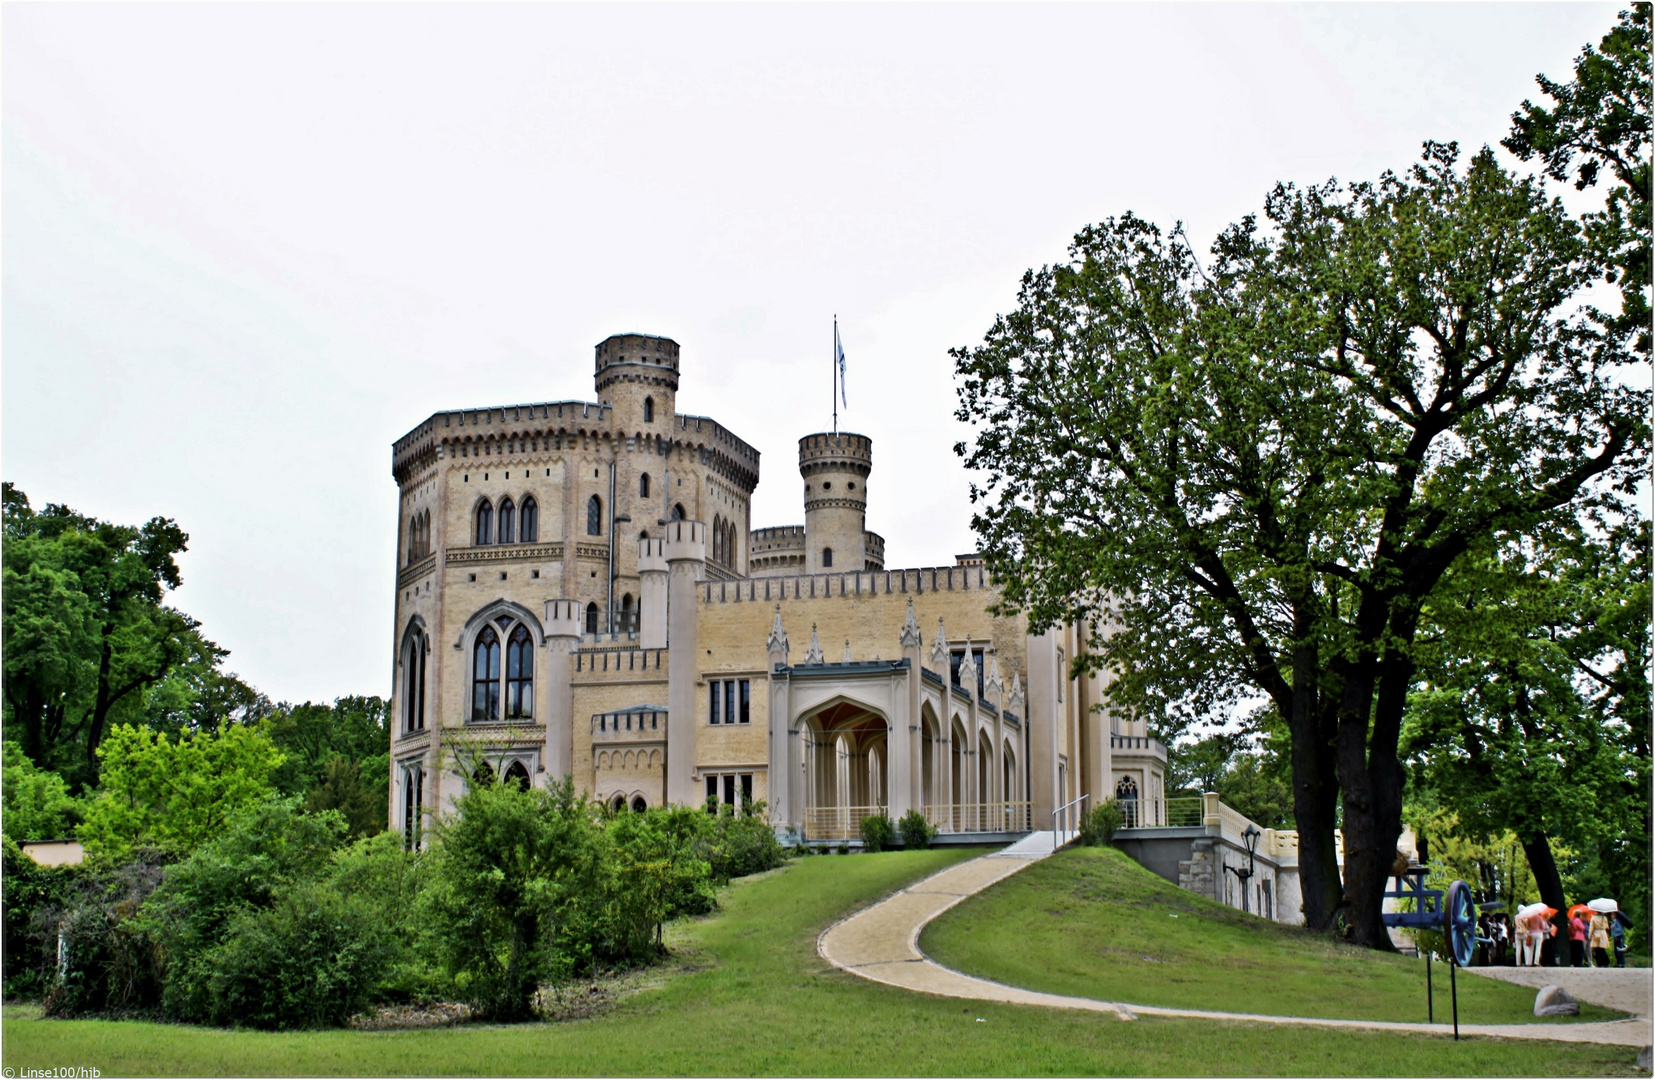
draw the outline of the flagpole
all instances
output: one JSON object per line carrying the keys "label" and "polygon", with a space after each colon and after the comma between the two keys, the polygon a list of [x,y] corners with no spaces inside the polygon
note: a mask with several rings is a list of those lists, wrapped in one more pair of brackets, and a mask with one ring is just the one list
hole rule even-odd
{"label": "flagpole", "polygon": [[834,320],[834,347],[830,359],[830,367],[832,378],[833,433],[837,435],[837,420],[838,388],[837,375],[838,361],[837,356],[838,350],[837,319],[835,313]]}

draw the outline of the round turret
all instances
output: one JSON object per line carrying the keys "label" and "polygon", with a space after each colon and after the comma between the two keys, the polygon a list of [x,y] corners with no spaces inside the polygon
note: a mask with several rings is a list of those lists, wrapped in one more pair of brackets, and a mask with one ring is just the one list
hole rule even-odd
{"label": "round turret", "polygon": [[865,525],[867,477],[871,471],[871,439],[862,435],[842,432],[811,434],[800,439],[800,471],[805,483],[805,572],[810,573],[860,571],[869,568]]}
{"label": "round turret", "polygon": [[613,335],[595,347],[595,386],[600,402],[614,407],[613,421],[617,429],[627,432],[669,431],[674,414],[676,390],[678,386],[680,345],[669,338],[638,334]]}

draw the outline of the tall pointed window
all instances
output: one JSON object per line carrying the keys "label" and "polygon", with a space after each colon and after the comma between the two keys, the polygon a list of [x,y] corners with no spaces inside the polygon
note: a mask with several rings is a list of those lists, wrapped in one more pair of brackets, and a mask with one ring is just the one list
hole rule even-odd
{"label": "tall pointed window", "polygon": [[533,647],[531,637],[526,628],[520,624],[512,630],[507,645],[506,692],[506,715],[508,719],[531,718],[533,714]]}
{"label": "tall pointed window", "polygon": [[476,512],[476,535],[475,544],[480,545],[487,545],[493,543],[493,508],[489,500],[484,500],[478,506]]}
{"label": "tall pointed window", "polygon": [[538,509],[536,501],[531,497],[526,497],[520,507],[518,513],[518,523],[519,543],[532,543],[538,541]]}
{"label": "tall pointed window", "polygon": [[628,593],[623,595],[620,606],[620,630],[625,633],[637,632],[637,615],[632,595]]}
{"label": "tall pointed window", "polygon": [[499,508],[498,533],[498,542],[502,544],[510,544],[515,543],[515,531],[516,518],[514,502],[507,496],[502,501]]}
{"label": "tall pointed window", "polygon": [[672,509],[671,520],[675,521],[684,520],[687,516],[682,504],[675,504]]}
{"label": "tall pointed window", "polygon": [[500,671],[501,649],[499,637],[492,626],[485,626],[477,638],[474,651],[472,721],[491,721],[499,718]]}
{"label": "tall pointed window", "polygon": [[426,664],[428,652],[428,638],[422,632],[410,636],[408,653],[405,662],[405,685],[404,692],[405,726],[408,731],[419,731],[425,728],[425,692]]}
{"label": "tall pointed window", "polygon": [[652,397],[646,397],[644,404],[644,420],[646,423],[653,422],[654,418],[654,405]]}
{"label": "tall pointed window", "polygon": [[602,535],[602,502],[596,494],[589,498],[587,506],[587,517],[586,530],[587,534],[595,536]]}
{"label": "tall pointed window", "polygon": [[833,565],[833,550],[831,547],[823,548],[822,564],[824,568],[831,568]]}
{"label": "tall pointed window", "polygon": [[639,489],[640,498],[648,498],[650,495],[650,476],[646,473],[640,476]]}
{"label": "tall pointed window", "polygon": [[530,785],[530,779],[526,766],[520,761],[514,761],[504,774],[504,783],[517,786],[520,791],[528,792]]}
{"label": "tall pointed window", "polygon": [[585,632],[589,634],[596,634],[598,631],[598,620],[599,610],[595,602],[588,604],[585,613]]}

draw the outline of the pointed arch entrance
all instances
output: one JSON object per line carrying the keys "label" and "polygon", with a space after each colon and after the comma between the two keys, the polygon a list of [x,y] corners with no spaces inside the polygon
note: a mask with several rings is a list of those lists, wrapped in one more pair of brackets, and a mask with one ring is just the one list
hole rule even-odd
{"label": "pointed arch entrance", "polygon": [[847,840],[859,837],[862,818],[883,813],[889,804],[887,767],[888,759],[889,723],[881,713],[861,703],[840,698],[801,719],[802,737],[803,821],[806,837],[812,840]]}

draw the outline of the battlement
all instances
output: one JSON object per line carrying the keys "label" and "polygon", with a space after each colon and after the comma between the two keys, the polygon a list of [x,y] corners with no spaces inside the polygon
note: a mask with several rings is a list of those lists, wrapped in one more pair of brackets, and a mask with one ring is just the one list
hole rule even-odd
{"label": "battlement", "polygon": [[800,472],[807,477],[823,471],[849,472],[865,477],[871,470],[872,460],[871,439],[866,436],[844,432],[836,433],[820,433],[804,436],[799,441]]}
{"label": "battlement", "polygon": [[805,527],[800,525],[761,528],[750,531],[749,551],[755,555],[774,550],[802,550],[805,543]]}
{"label": "battlement", "polygon": [[993,587],[985,568],[955,566],[752,578],[730,582],[703,580],[697,584],[700,602],[706,604],[757,602],[840,597],[849,598],[887,594],[923,594],[928,592],[986,590]]}
{"label": "battlement", "polygon": [[596,388],[600,392],[617,381],[634,381],[662,385],[674,391],[678,388],[680,346],[670,338],[632,333],[614,335],[594,347]]}

